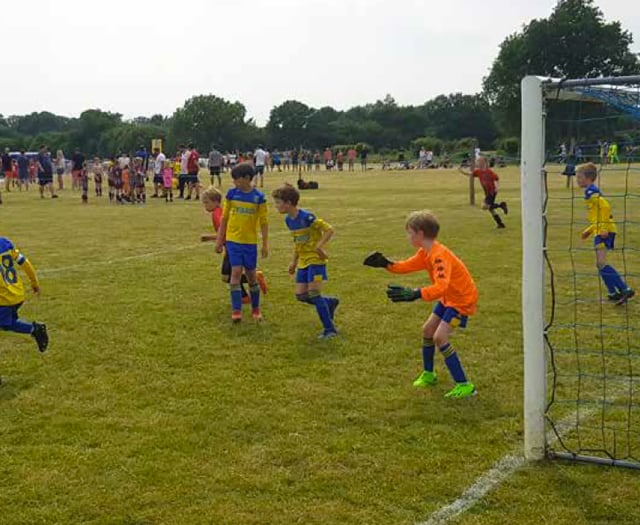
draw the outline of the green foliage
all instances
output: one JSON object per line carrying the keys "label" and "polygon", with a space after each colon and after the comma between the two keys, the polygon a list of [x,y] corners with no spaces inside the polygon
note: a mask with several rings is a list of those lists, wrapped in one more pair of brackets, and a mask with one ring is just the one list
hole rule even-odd
{"label": "green foliage", "polygon": [[528,74],[545,75],[560,78],[574,78],[637,74],[640,64],[637,57],[629,49],[633,41],[631,33],[622,29],[619,22],[606,23],[602,11],[590,0],[560,0],[549,18],[532,20],[521,32],[510,35],[500,46],[500,51],[492,66],[490,74],[484,79],[484,92],[493,104],[497,121],[503,134],[512,135],[519,133],[520,123],[520,80]]}
{"label": "green foliage", "polygon": [[182,107],[176,110],[172,117],[171,134],[174,141],[185,143],[194,143],[197,149],[207,152],[213,143],[220,149],[238,147],[235,145],[243,143],[243,135],[247,128],[247,123],[245,122],[246,108],[239,102],[230,102],[214,95],[200,95],[188,99]]}
{"label": "green foliage", "polygon": [[420,137],[415,139],[411,142],[411,146],[412,150],[419,151],[423,147],[427,150],[433,151],[434,154],[439,155],[444,151],[445,142],[437,137],[428,136],[426,137]]}
{"label": "green foliage", "polygon": [[516,137],[509,137],[497,140],[496,145],[497,149],[502,153],[500,154],[505,154],[511,157],[515,157],[518,155],[520,147],[520,140]]}

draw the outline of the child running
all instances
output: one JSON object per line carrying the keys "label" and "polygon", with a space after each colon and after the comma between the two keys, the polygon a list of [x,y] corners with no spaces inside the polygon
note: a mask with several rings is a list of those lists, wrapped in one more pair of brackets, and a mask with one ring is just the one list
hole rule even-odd
{"label": "child running", "polygon": [[508,213],[507,203],[503,201],[498,204],[495,202],[497,197],[499,176],[493,170],[488,167],[487,159],[483,156],[479,156],[476,161],[476,168],[471,172],[467,172],[459,168],[460,173],[467,176],[472,176],[479,179],[485,194],[483,209],[487,210],[491,213],[493,220],[497,223],[497,228],[502,229],[506,227],[501,218],[495,210],[501,208],[506,216]]}
{"label": "child running", "polygon": [[18,271],[18,267],[22,268],[27,275],[34,293],[39,296],[40,286],[33,265],[14,245],[9,239],[0,236],[0,329],[6,331],[33,336],[41,353],[47,349],[49,340],[46,325],[41,323],[28,321],[19,318],[18,312],[25,300],[25,292],[23,283]]}

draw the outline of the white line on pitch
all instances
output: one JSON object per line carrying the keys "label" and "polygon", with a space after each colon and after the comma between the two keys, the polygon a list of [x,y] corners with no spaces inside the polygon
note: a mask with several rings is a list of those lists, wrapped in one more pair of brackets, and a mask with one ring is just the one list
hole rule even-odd
{"label": "white line on pitch", "polygon": [[[417,525],[442,525],[470,509],[486,495],[528,462],[521,453],[514,451],[513,453],[505,455],[488,470],[475,480],[473,484],[465,490],[459,498],[432,514],[426,521],[417,523]],[[571,430],[575,429],[576,414],[574,413],[559,422],[556,427],[558,434],[562,437]],[[547,443],[551,444],[557,440],[556,433],[550,430],[547,434]],[[596,410],[581,412],[581,418],[588,417],[594,414]]]}
{"label": "white line on pitch", "polygon": [[165,249],[161,251],[151,252],[117,258],[94,261],[90,261],[80,264],[54,268],[44,269],[38,271],[38,275],[48,275],[77,270],[81,270],[100,266],[104,266],[131,261],[156,257],[170,253],[174,253],[197,248],[200,244],[191,245]]}

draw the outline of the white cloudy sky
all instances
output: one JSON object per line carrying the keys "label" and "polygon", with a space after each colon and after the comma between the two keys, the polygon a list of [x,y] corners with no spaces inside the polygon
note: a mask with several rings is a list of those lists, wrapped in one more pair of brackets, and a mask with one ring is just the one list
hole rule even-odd
{"label": "white cloudy sky", "polygon": [[[75,117],[84,109],[95,108],[123,113],[127,117],[160,113],[167,115],[192,95],[211,93],[246,104],[249,116],[264,124],[273,105],[292,98],[317,107],[327,104],[341,109],[379,99],[389,93],[402,104],[421,103],[441,93],[478,91],[503,39],[532,18],[548,16],[556,2],[550,0],[296,0],[2,0],[0,10],[0,24],[2,28],[0,114],[9,115],[44,110]],[[635,35],[634,50],[640,51],[640,3],[629,0],[596,0],[608,20],[618,20]]]}

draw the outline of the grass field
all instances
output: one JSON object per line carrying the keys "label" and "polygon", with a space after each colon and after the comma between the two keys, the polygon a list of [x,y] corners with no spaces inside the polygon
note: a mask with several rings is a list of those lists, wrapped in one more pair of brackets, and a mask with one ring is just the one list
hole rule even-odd
{"label": "grass field", "polygon": [[[315,176],[322,189],[303,194],[302,206],[315,211],[334,226],[327,292],[342,299],[336,318],[342,337],[321,343],[315,339],[321,328],[313,310],[296,302],[287,269],[292,243],[282,220],[271,205],[271,256],[261,263],[271,286],[264,304],[265,324],[230,325],[228,291],[219,278],[220,259],[209,245],[199,244],[199,234],[210,230],[210,221],[198,203],[151,201],[144,207],[109,205],[105,198],[81,205],[79,196],[66,189],[58,200],[40,200],[35,192],[5,194],[0,213],[0,234],[11,238],[31,259],[40,273],[43,291],[40,300],[29,298],[21,313],[49,324],[51,350],[41,356],[30,339],[0,332],[0,525],[46,524],[173,525],[200,524],[407,524],[425,521],[434,512],[458,498],[473,481],[506,454],[519,452],[522,442],[522,365],[520,289],[521,248],[518,170],[501,169],[501,193],[511,206],[506,230],[497,231],[488,214],[467,204],[467,181],[455,171],[346,173]],[[366,253],[377,248],[395,259],[413,254],[403,229],[409,210],[432,209],[442,221],[441,239],[467,263],[480,289],[479,312],[452,341],[480,395],[459,403],[442,398],[451,384],[439,355],[435,364],[444,381],[432,391],[415,391],[410,384],[420,369],[421,324],[430,308],[425,303],[390,304],[383,292],[387,283],[423,284],[427,275],[395,276],[361,266]],[[640,524],[640,478],[635,471],[553,462],[524,467],[453,524]],[[291,175],[267,174],[266,191],[273,188]],[[552,179],[552,193],[563,194],[564,180]]]}

